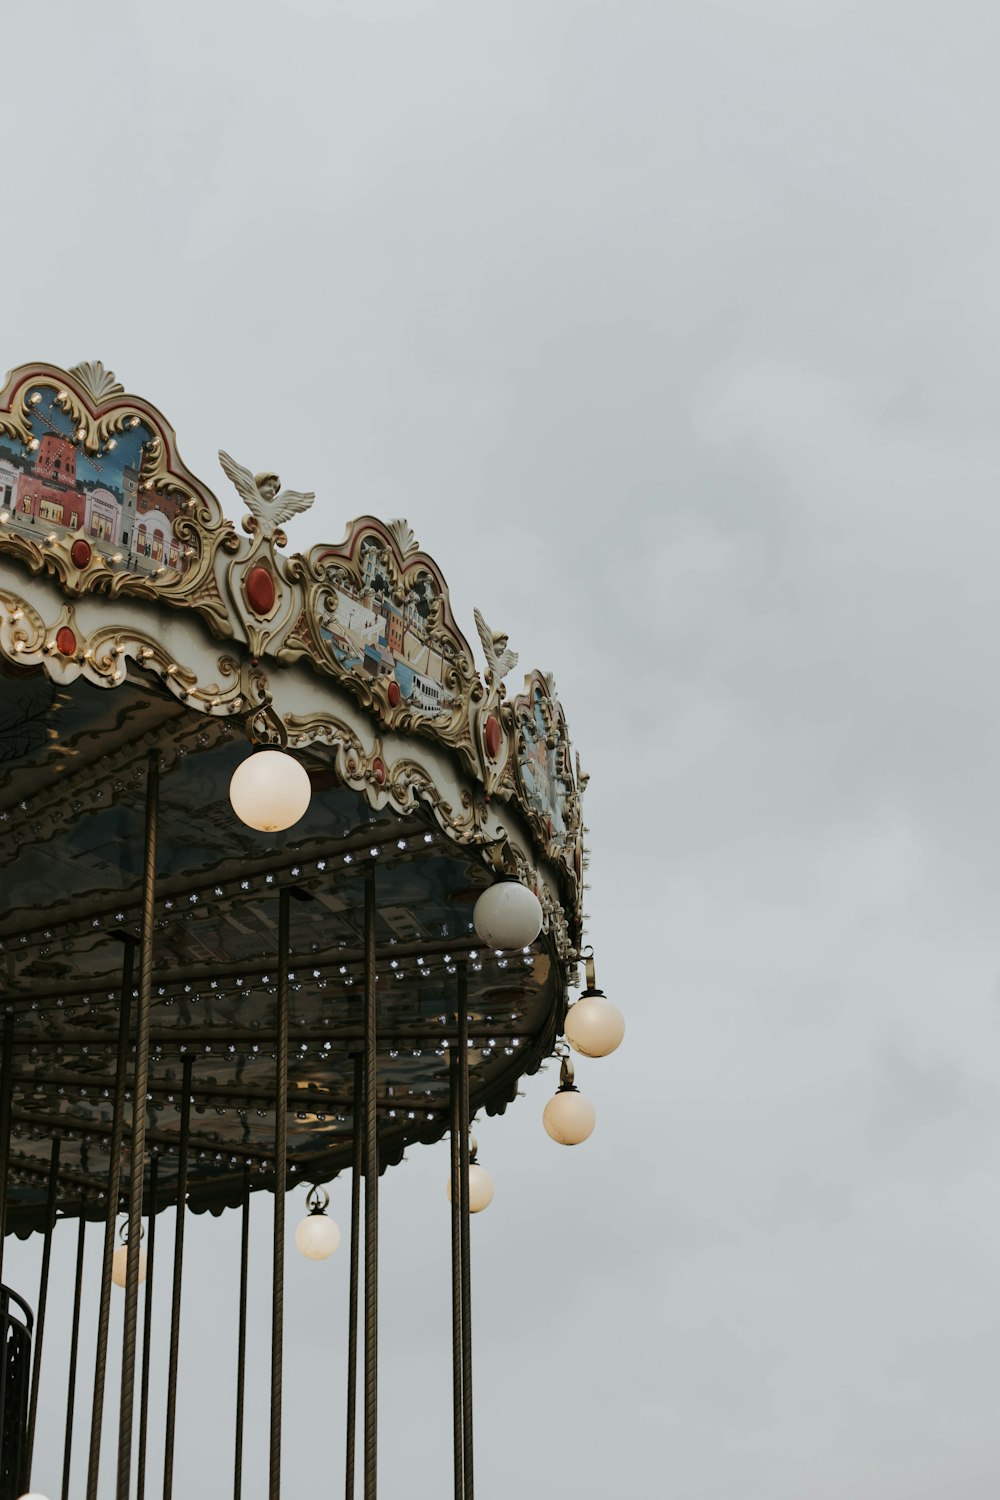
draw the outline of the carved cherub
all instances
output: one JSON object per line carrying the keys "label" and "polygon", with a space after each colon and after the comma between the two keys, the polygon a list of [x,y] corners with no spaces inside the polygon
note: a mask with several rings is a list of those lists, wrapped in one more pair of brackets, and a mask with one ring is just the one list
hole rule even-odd
{"label": "carved cherub", "polygon": [[234,461],[225,451],[219,450],[220,464],[253,516],[253,529],[259,529],[264,540],[273,538],[283,524],[293,516],[307,510],[316,498],[314,492],[281,491],[280,479],[275,473],[266,472],[253,475],[248,469]]}
{"label": "carved cherub", "polygon": [[508,635],[500,632],[493,632],[487,624],[479,610],[474,608],[474,617],[487,661],[489,687],[496,688],[518,662],[518,654],[507,649]]}

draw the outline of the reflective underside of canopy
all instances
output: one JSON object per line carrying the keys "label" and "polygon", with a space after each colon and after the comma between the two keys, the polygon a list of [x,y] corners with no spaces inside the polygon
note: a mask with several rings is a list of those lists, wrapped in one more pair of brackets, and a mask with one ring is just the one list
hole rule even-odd
{"label": "reflective underside of canopy", "polygon": [[[228,801],[228,779],[249,748],[237,724],[191,712],[132,662],[126,683],[109,693],[82,679],[63,687],[39,671],[3,668],[0,687],[0,1009],[14,1017],[14,1082],[8,1226],[22,1235],[42,1225],[52,1136],[61,1133],[60,1210],[97,1218],[105,1213],[123,955],[139,934],[147,764],[151,750],[162,756],[147,1147],[158,1160],[158,1208],[175,1201],[182,1067],[192,1061],[189,1206],[216,1212],[240,1199],[247,1162],[252,1188],[273,1188],[278,891],[291,886],[289,1184],[328,1180],[351,1162],[354,1061],[362,1042],[364,869],[376,868],[379,1148],[382,1166],[399,1160],[409,1143],[440,1139],[448,1125],[448,1044],[454,1042],[457,964],[468,960],[472,1110],[501,1111],[552,1046],[564,1002],[562,968],[545,936],[529,952],[497,955],[478,946],[471,922],[472,903],[490,879],[478,850],[450,842],[428,813],[373,812],[363,797],[338,781],[331,752],[316,744],[300,753],[314,783],[311,808],[285,835],[256,834],[237,820]],[[123,1197],[128,1191],[127,1142],[122,1167]]]}

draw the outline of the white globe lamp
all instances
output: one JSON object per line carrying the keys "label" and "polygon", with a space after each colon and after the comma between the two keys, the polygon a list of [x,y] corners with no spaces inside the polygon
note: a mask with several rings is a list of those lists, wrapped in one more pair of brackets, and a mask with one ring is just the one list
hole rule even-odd
{"label": "white globe lamp", "polygon": [[594,1058],[606,1056],[615,1051],[624,1037],[625,1023],[621,1013],[596,986],[595,964],[592,947],[583,952],[586,968],[586,987],[577,1001],[567,1012],[564,1024],[564,1034],[568,1043],[579,1054]]}
{"label": "white globe lamp", "polygon": [[[486,1209],[493,1200],[494,1188],[492,1177],[478,1162],[470,1161],[469,1170],[469,1213],[477,1213]],[[447,1184],[447,1196],[450,1203],[452,1197],[452,1184],[449,1176]]]}
{"label": "white globe lamp", "polygon": [[[128,1244],[122,1244],[114,1252],[112,1259],[112,1281],[117,1287],[125,1288],[127,1283],[128,1253]],[[138,1261],[138,1281],[140,1285],[146,1280],[147,1260],[146,1252],[140,1247]]]}
{"label": "white globe lamp", "polygon": [[308,1197],[310,1212],[299,1224],[295,1233],[296,1248],[305,1258],[315,1261],[322,1261],[332,1256],[340,1244],[341,1234],[338,1226],[326,1213],[329,1197],[325,1190],[313,1188]]}
{"label": "white globe lamp", "polygon": [[285,830],[299,821],[308,809],[311,796],[311,784],[307,773],[299,761],[282,750],[264,749],[251,754],[236,769],[230,782],[230,801],[238,817],[248,826],[261,832],[275,832]]}
{"label": "white globe lamp", "polygon": [[615,1051],[624,1037],[625,1023],[621,1011],[598,990],[587,990],[567,1011],[564,1027],[566,1040],[578,1054],[593,1058],[605,1057]]}
{"label": "white globe lamp", "polygon": [[573,1064],[566,1055],[561,1063],[560,1086],[553,1098],[548,1101],[543,1112],[543,1125],[550,1138],[560,1144],[568,1146],[579,1144],[588,1139],[594,1128],[596,1118],[593,1105],[575,1088]]}
{"label": "white globe lamp", "polygon": [[496,950],[510,950],[528,947],[537,937],[541,929],[543,917],[542,908],[537,896],[518,880],[504,876],[482,893],[476,902],[473,911],[473,924],[481,941]]}

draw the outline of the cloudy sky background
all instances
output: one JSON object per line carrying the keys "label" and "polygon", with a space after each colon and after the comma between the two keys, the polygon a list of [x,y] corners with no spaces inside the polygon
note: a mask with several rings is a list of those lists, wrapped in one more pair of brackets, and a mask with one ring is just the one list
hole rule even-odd
{"label": "cloudy sky background", "polygon": [[[998,250],[996,6],[971,0],[750,0],[458,3],[57,3],[3,14],[3,365],[100,357],[175,423],[185,461],[222,495],[217,447],[320,497],[292,530],[292,547],[338,538],[354,514],[405,515],[444,570],[465,629],[477,604],[523,659],[554,672],[590,781],[591,925],[602,983],[628,1014],[628,1042],[613,1058],[579,1068],[599,1128],[576,1152],[549,1143],[539,1119],[555,1073],[531,1079],[518,1106],[478,1132],[497,1200],[474,1225],[478,1495],[670,1496],[672,1500],[994,1500],[1000,1478],[996,1417],[1000,1381],[997,850]],[[384,1186],[381,1477],[385,1496],[440,1500],[450,1486],[447,1147],[415,1149]],[[217,1500],[229,1481],[238,1227],[232,1215],[190,1227],[175,1494]],[[337,1492],[341,1474],[347,1262],[292,1263],[287,1298],[285,1493]],[[59,1491],[64,1344],[74,1232],[58,1237],[35,1488]],[[256,1211],[248,1497],[264,1495],[269,1203]],[[38,1247],[11,1251],[6,1277],[33,1297]],[[332,1208],[347,1225],[345,1181]]]}

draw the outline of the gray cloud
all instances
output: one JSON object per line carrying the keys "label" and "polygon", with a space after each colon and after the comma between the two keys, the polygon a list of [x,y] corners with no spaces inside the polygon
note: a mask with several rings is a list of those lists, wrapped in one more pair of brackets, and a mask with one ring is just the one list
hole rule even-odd
{"label": "gray cloud", "polygon": [[[545,5],[182,4],[142,7],[20,9],[4,20],[7,170],[5,360],[102,358],[171,416],[187,463],[212,483],[220,444],[321,497],[292,544],[337,537],[349,516],[406,514],[451,581],[460,620],[478,604],[523,656],[554,671],[591,781],[592,929],[603,981],[628,1013],[622,1053],[580,1071],[599,1111],[598,1132],[580,1152],[558,1151],[539,1129],[552,1072],[527,1083],[525,1101],[479,1132],[497,1200],[475,1229],[479,1494],[670,1495],[680,1500],[928,1500],[995,1495],[1000,1200],[992,1144],[997,1135],[996,546],[997,203],[990,185],[998,17],[986,4],[743,0],[692,7],[554,0]],[[446,1152],[419,1150],[386,1181],[383,1458],[384,1493],[436,1500],[449,1486]],[[227,1483],[237,1231],[229,1220],[194,1223],[180,1418],[179,1492],[213,1499]],[[340,1465],[347,1264],[291,1267],[287,1492]],[[263,1411],[268,1230],[262,1205],[255,1244],[253,1399]],[[35,1482],[53,1494],[59,1399],[50,1388]],[[71,1251],[60,1244],[48,1358],[58,1369]],[[9,1276],[31,1293],[35,1251],[12,1248]]]}

